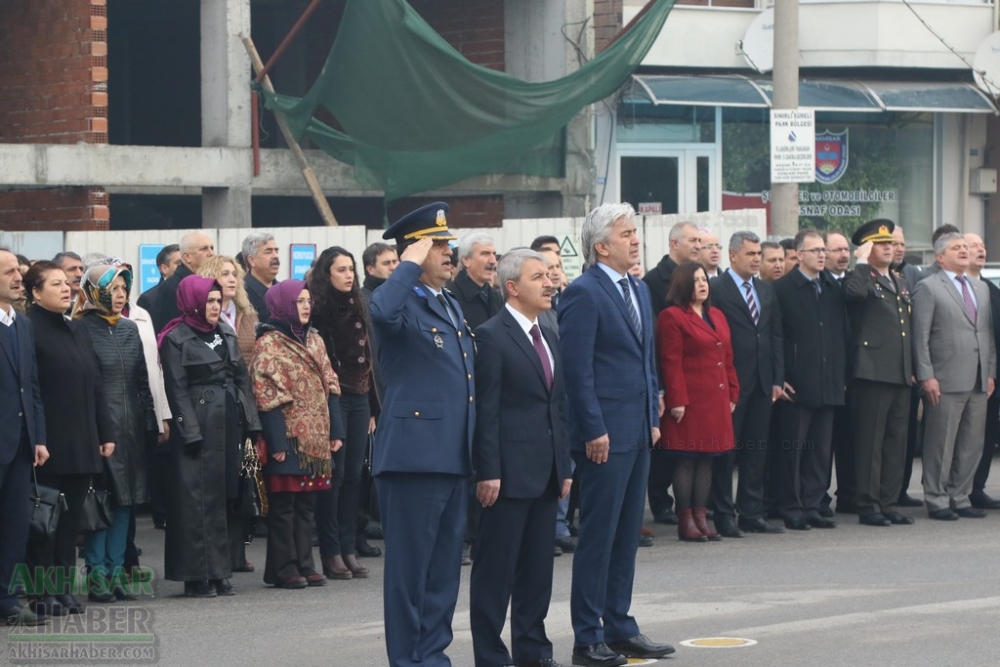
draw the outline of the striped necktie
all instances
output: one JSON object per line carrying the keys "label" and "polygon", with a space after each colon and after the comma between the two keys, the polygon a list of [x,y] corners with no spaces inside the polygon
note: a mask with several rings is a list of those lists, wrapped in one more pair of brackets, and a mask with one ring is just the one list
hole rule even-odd
{"label": "striped necktie", "polygon": [[629,282],[627,278],[623,278],[618,281],[622,288],[625,305],[634,330],[637,335],[640,335],[642,330],[640,320],[632,301]]}
{"label": "striped necktie", "polygon": [[751,283],[747,280],[742,283],[746,293],[746,302],[755,326],[759,324],[759,320],[760,318],[758,309],[755,300],[753,296]]}

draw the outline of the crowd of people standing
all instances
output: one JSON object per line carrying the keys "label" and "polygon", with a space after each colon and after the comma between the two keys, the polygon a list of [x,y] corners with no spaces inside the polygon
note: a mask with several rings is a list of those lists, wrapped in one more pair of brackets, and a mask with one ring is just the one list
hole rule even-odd
{"label": "crowd of people standing", "polygon": [[[0,440],[0,611],[10,623],[42,623],[49,616],[83,612],[85,604],[134,599],[128,575],[137,562],[135,509],[148,503],[165,537],[164,575],[194,598],[233,595],[232,573],[254,571],[245,550],[260,499],[244,475],[247,460],[260,460],[267,506],[265,584],[297,590],[371,574],[357,557],[381,555],[365,538],[372,517],[385,538],[385,634],[389,664],[445,664],[462,565],[471,563],[471,625],[477,666],[557,666],[545,631],[555,555],[574,551],[571,605],[574,665],[624,665],[627,658],[661,658],[675,649],[645,637],[629,612],[636,550],[653,539],[643,524],[647,500],[655,523],[676,524],[680,541],[699,543],[793,530],[834,529],[837,512],[876,528],[915,522],[899,508],[924,505],[930,519],[981,518],[1000,505],[983,491],[1000,423],[996,397],[999,289],[978,276],[987,258],[982,240],[948,225],[934,232],[935,265],[924,268],[906,263],[903,230],[888,220],[872,220],[851,236],[807,230],[777,244],[739,230],[724,244],[708,231],[682,222],[670,229],[668,253],[644,274],[630,205],[601,205],[588,216],[582,231],[585,271],[567,282],[554,236],[500,254],[484,232],[457,238],[447,227],[448,205],[438,201],[404,216],[360,257],[336,245],[321,252],[305,280],[278,280],[279,250],[272,235],[254,231],[234,257],[217,254],[209,235],[193,231],[159,254],[162,282],[132,303],[132,267],[120,258],[69,253],[33,263],[0,249],[0,338],[9,367],[0,376],[4,432]],[[76,541],[85,499],[96,487],[112,497],[107,525],[84,536],[84,584],[30,594],[27,609],[9,585],[16,564],[77,570]],[[59,490],[67,502],[53,535],[28,534],[32,467],[40,485]],[[923,440],[923,502],[906,494],[918,440]],[[500,637],[511,606],[511,649]],[[364,483],[367,461],[375,499]]]}

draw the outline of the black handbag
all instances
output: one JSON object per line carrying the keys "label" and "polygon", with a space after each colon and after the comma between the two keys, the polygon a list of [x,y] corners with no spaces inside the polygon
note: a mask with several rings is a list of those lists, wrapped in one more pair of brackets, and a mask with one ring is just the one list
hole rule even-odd
{"label": "black handbag", "polygon": [[65,497],[59,490],[44,486],[38,485],[36,472],[33,465],[32,470],[34,485],[34,493],[30,498],[32,505],[30,524],[30,534],[35,537],[48,540],[54,538],[61,513],[66,507]]}
{"label": "black handbag", "polygon": [[91,480],[87,493],[84,499],[77,529],[79,532],[90,533],[107,530],[112,525],[112,501],[111,494],[106,490],[99,490],[95,489]]}

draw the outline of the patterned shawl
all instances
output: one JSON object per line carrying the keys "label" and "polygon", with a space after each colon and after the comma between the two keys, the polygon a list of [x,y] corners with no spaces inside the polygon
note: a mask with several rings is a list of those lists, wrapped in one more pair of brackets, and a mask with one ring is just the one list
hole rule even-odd
{"label": "patterned shawl", "polygon": [[254,393],[259,411],[269,411],[281,407],[286,425],[286,433],[290,443],[297,451],[301,468],[308,473],[329,477],[332,473],[330,443],[330,416],[328,408],[329,394],[341,395],[339,381],[332,368],[321,338],[313,331],[309,331],[304,345],[290,336],[275,329],[268,329],[255,342],[251,373]]}

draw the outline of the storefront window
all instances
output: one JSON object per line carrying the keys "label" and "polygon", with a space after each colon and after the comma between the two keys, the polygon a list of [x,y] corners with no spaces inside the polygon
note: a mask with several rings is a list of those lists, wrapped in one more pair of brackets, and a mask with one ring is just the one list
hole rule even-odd
{"label": "storefront window", "polygon": [[[816,112],[817,182],[800,185],[800,226],[850,234],[865,221],[878,217],[886,217],[903,224],[909,246],[929,245],[933,225],[933,170],[934,150],[933,115],[925,113],[887,113],[871,114]],[[769,115],[766,109],[725,108],[722,115],[723,209],[755,207],[769,203]]]}
{"label": "storefront window", "polygon": [[620,106],[618,117],[617,140],[622,143],[651,143],[668,144],[691,143],[715,143],[716,114],[715,107],[694,106],[657,105],[637,98]]}

